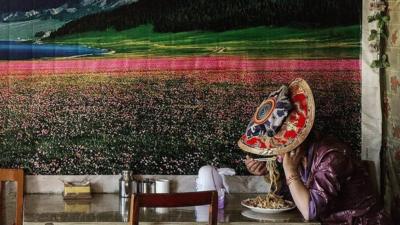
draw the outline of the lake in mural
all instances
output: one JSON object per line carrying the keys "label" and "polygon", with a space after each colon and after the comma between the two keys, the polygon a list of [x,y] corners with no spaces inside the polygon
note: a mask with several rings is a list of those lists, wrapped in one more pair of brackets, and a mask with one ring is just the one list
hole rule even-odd
{"label": "lake in mural", "polygon": [[91,48],[83,46],[77,45],[67,45],[47,44],[43,44],[27,42],[5,41],[0,41],[0,60],[17,60],[32,59],[49,58],[70,57],[97,56],[107,54],[106,50]]}

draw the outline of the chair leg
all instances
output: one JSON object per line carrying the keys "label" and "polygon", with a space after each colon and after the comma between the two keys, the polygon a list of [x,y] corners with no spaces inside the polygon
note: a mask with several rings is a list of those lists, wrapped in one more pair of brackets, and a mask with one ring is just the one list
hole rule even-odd
{"label": "chair leg", "polygon": [[16,225],[22,225],[23,223],[23,198],[24,182],[23,175],[17,178],[17,187],[16,200],[17,198],[16,205]]}
{"label": "chair leg", "polygon": [[22,180],[20,180],[17,184],[17,211],[15,217],[16,215],[15,221],[16,225],[22,225],[23,212],[24,208],[24,192],[23,190],[24,184]]}
{"label": "chair leg", "polygon": [[5,212],[6,210],[3,211],[2,209],[4,208],[5,210],[5,207],[3,207],[3,201],[5,201],[4,192],[5,194],[4,182],[2,181],[0,181],[0,219],[1,217],[0,222],[0,224],[6,224],[6,212]]}
{"label": "chair leg", "polygon": [[[0,200],[3,199],[4,191],[4,182],[2,181],[0,181]],[[1,202],[3,201],[0,201],[0,206],[2,203]]]}
{"label": "chair leg", "polygon": [[218,211],[218,195],[216,191],[215,190],[212,194],[212,199],[211,203],[209,207],[209,225],[217,225]]}
{"label": "chair leg", "polygon": [[[21,169],[0,169],[0,173],[1,179],[3,181],[12,181],[16,182],[16,194],[15,221],[15,225],[22,225],[23,223],[23,206],[24,184],[24,171]],[[0,200],[3,200],[3,195],[8,193],[4,193],[6,191],[4,183],[0,181],[0,186],[1,190],[0,195],[1,199]]]}
{"label": "chair leg", "polygon": [[133,194],[131,197],[130,211],[129,216],[129,225],[138,225],[139,223],[139,207],[137,195]]}

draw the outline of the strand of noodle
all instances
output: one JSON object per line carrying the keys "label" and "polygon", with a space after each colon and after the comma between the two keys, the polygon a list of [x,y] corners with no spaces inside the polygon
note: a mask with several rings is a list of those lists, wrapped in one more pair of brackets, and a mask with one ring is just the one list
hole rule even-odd
{"label": "strand of noodle", "polygon": [[[264,180],[265,179],[268,183],[269,180],[270,186],[269,193],[273,193],[274,194],[279,190],[278,181],[280,177],[280,175],[277,169],[277,165],[275,160],[269,160],[266,162],[266,166],[269,173],[269,177],[265,176]],[[274,188],[273,190],[271,189]]]}

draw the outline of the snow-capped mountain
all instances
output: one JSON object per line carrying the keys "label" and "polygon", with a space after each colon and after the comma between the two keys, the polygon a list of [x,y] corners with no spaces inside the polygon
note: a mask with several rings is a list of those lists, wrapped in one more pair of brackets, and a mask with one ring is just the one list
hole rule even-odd
{"label": "snow-capped mountain", "polygon": [[48,13],[49,13],[54,16],[55,15],[59,14],[59,13],[63,12],[63,11],[68,9],[68,5],[67,3],[65,4],[60,6],[60,7],[48,9],[47,10],[43,10],[43,12]]}
{"label": "snow-capped mountain", "polygon": [[82,0],[80,4],[83,6],[91,6],[89,5],[93,6],[98,5],[96,6],[105,7],[103,6],[107,5],[107,0]]}
{"label": "snow-capped mountain", "polygon": [[5,22],[23,21],[28,20],[40,18],[41,14],[39,11],[33,10],[29,10],[31,11],[23,12],[16,12],[5,14],[2,15],[2,21]]}
{"label": "snow-capped mountain", "polygon": [[77,1],[70,0],[66,0],[66,3],[54,8],[44,9],[31,9],[27,11],[3,12],[0,11],[0,22],[10,22],[27,21],[35,19],[56,19],[64,21],[69,21],[77,19],[83,16],[95,13],[102,11],[109,10],[134,2],[138,0],[81,0],[77,4]]}

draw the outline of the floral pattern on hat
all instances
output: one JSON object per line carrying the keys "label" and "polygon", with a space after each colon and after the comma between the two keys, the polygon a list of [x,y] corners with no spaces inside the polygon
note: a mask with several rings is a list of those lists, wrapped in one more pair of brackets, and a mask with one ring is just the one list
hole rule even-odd
{"label": "floral pattern on hat", "polygon": [[[273,92],[258,108],[255,114],[238,143],[239,147],[243,150],[254,154],[263,155],[274,155],[281,154],[293,150],[303,142],[310,132],[314,122],[315,112],[315,105],[313,96],[310,88],[305,80],[298,78],[291,83],[287,89],[283,87],[276,92]],[[280,107],[272,104],[270,111],[272,113],[263,113],[269,116],[263,124],[258,124],[257,119],[258,113],[263,106],[269,102],[278,100],[281,104]],[[278,114],[277,111],[281,111],[278,118],[272,118]],[[269,121],[270,117],[275,123],[274,124]]]}

